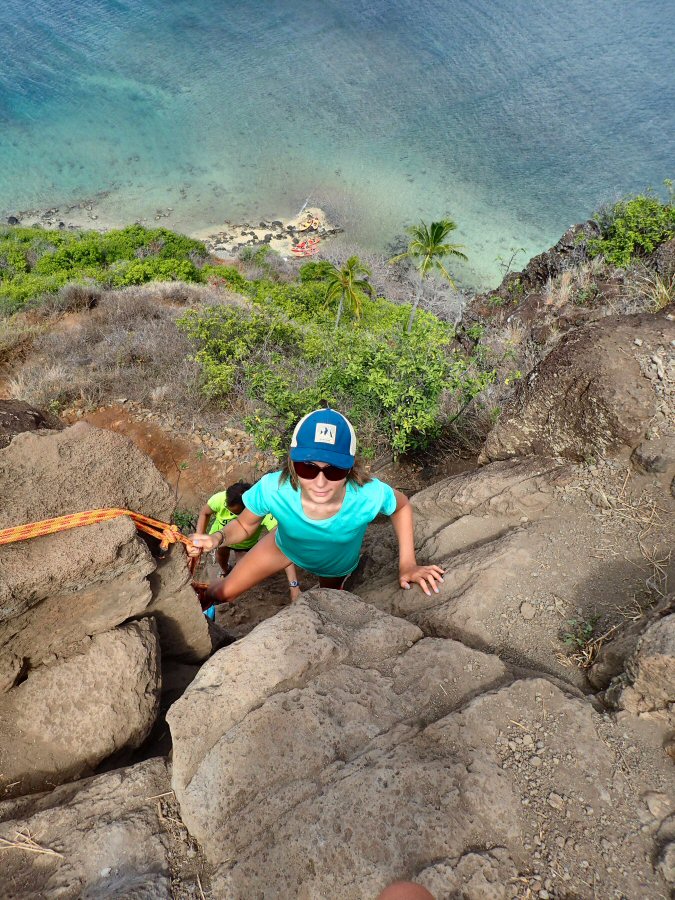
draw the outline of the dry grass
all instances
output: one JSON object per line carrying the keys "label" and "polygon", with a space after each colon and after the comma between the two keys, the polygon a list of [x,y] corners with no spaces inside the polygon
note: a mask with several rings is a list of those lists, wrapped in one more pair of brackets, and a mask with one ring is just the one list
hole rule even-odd
{"label": "dry grass", "polygon": [[497,422],[504,403],[504,398],[498,385],[490,385],[467,406],[463,408],[456,396],[448,393],[443,397],[442,418],[450,423],[441,438],[434,444],[435,448],[447,454],[462,454],[479,455],[488,433]]}
{"label": "dry grass", "polygon": [[520,321],[512,321],[505,324],[502,329],[502,333],[505,344],[510,347],[516,347],[521,345],[525,337],[526,331],[525,325]]}
{"label": "dry grass", "polygon": [[662,277],[655,273],[644,273],[638,277],[638,283],[642,290],[646,305],[647,311],[654,313],[658,312],[675,301],[675,274]]}
{"label": "dry grass", "polygon": [[98,305],[104,293],[103,288],[94,282],[73,283],[65,284],[56,294],[44,297],[40,303],[40,313],[47,316],[64,312],[75,312],[93,308]]}
{"label": "dry grass", "polygon": [[489,350],[491,364],[498,368],[504,375],[517,368],[522,368],[527,349],[526,341],[527,327],[518,318],[508,323],[488,326],[485,330],[481,340],[482,351]]}
{"label": "dry grass", "polygon": [[613,312],[624,314],[649,313],[653,315],[675,301],[675,275],[668,276],[660,275],[643,262],[636,262],[623,272],[623,281],[620,294],[611,305]]}
{"label": "dry grass", "polygon": [[25,831],[17,831],[13,840],[0,837],[0,850],[8,850],[12,849],[59,857],[64,855],[49,848],[44,847],[37,843],[31,835],[29,830],[25,828]]}
{"label": "dry grass", "polygon": [[593,277],[607,276],[609,269],[602,255],[599,255],[591,259],[586,262],[589,274]]}
{"label": "dry grass", "polygon": [[[204,305],[223,302],[225,295],[208,287],[168,283],[100,293],[92,309],[87,302],[87,295],[68,291],[51,322],[51,331],[45,334],[26,362],[9,380],[9,392],[14,398],[26,400],[40,407],[58,411],[75,402],[88,409],[124,396],[143,405],[172,408],[182,403],[202,405],[199,368],[192,358],[192,346],[175,324],[185,304]],[[60,320],[67,302],[74,304],[76,309],[85,310],[74,318]]]}
{"label": "dry grass", "polygon": [[[559,661],[568,666],[574,665],[583,670],[591,668],[594,664],[602,647],[611,640],[616,633],[620,631],[628,624],[637,622],[645,618],[649,609],[655,605],[666,593],[660,588],[665,586],[663,563],[668,563],[668,558],[655,565],[654,572],[645,582],[647,590],[642,599],[635,593],[627,607],[617,607],[617,612],[621,619],[599,635],[592,634],[586,639],[576,641],[573,650],[567,654],[557,651],[556,656]],[[655,575],[660,585],[656,586]]]}
{"label": "dry grass", "polygon": [[[557,277],[548,280],[545,290],[545,303],[556,311],[572,301],[584,303],[599,293],[597,281],[609,278],[611,273],[601,256],[591,260],[587,260],[574,267],[567,270]],[[603,299],[599,297],[597,302],[602,303]]]}
{"label": "dry grass", "polygon": [[570,302],[573,294],[573,275],[571,271],[565,271],[558,277],[554,279],[549,278],[546,285],[545,292],[545,301],[547,305],[558,309]]}
{"label": "dry grass", "polygon": [[20,314],[9,319],[0,319],[0,369],[16,364],[27,353],[36,337],[46,330],[46,325],[33,324],[28,321],[24,314]]}

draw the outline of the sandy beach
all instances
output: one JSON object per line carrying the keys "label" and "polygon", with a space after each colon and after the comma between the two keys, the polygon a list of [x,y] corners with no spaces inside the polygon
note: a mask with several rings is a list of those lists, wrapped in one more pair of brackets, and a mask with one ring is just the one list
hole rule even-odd
{"label": "sandy beach", "polygon": [[[196,230],[175,229],[203,241],[211,254],[221,259],[231,259],[246,247],[256,248],[267,245],[285,258],[304,258],[316,255],[324,242],[342,230],[329,222],[324,211],[320,207],[306,206],[296,215],[287,219],[259,220],[256,224],[226,222]],[[114,221],[106,209],[107,191],[73,204],[21,211],[7,218],[7,224],[28,227],[37,225],[46,229],[89,229],[104,231],[124,227],[128,224]],[[137,223],[149,228],[164,227],[174,230],[171,220],[173,208],[155,210],[154,220],[138,219]]]}
{"label": "sandy beach", "polygon": [[225,223],[216,230],[209,227],[191,235],[204,241],[210,252],[219,257],[226,258],[234,256],[245,247],[269,246],[283,257],[310,257],[318,253],[323,243],[341,230],[330,224],[323,210],[317,207],[306,207],[297,215],[287,220],[277,219],[268,222],[260,221],[257,225]]}

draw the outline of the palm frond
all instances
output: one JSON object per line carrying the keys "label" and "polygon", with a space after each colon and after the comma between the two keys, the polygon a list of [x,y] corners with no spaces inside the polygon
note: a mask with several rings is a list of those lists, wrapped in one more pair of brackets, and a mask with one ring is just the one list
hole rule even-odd
{"label": "palm frond", "polygon": [[388,264],[394,264],[406,258],[410,258],[410,252],[409,250],[396,255],[388,260]]}

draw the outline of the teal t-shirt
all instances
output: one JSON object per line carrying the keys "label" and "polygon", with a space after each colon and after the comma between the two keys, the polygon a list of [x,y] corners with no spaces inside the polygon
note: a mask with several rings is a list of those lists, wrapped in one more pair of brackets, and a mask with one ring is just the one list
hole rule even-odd
{"label": "teal t-shirt", "polygon": [[338,513],[328,519],[316,520],[306,517],[302,506],[300,489],[295,490],[288,479],[280,485],[280,472],[267,474],[243,495],[243,503],[255,516],[264,516],[271,513],[278,522],[276,545],[292,562],[317,576],[326,577],[338,577],[350,574],[357,566],[363,540],[367,526],[380,512],[390,516],[395,510],[397,503],[395,493],[390,486],[376,479],[361,486],[347,482],[343,503]]}

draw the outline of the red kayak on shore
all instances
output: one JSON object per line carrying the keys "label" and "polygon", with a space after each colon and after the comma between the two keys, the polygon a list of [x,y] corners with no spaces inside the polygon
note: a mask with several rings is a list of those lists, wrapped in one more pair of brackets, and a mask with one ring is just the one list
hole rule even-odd
{"label": "red kayak on shore", "polygon": [[313,255],[318,252],[318,244],[321,242],[319,238],[303,241],[292,247],[291,248],[291,252],[298,256],[304,257]]}

